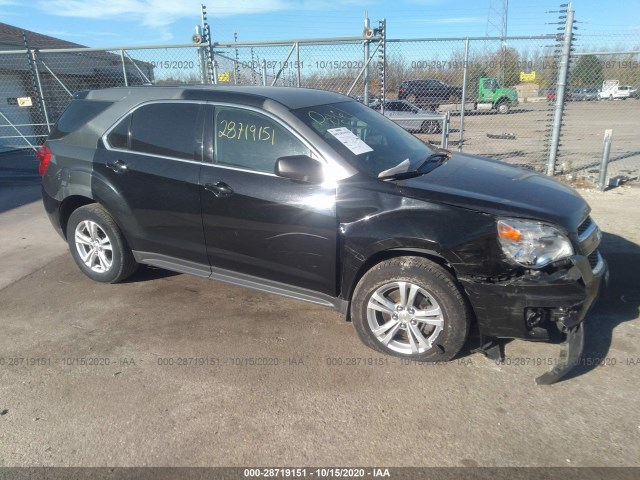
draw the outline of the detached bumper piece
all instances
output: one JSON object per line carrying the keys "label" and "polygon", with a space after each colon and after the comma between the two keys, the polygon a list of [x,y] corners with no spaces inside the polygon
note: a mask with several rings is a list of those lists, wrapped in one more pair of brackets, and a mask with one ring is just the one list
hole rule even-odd
{"label": "detached bumper piece", "polygon": [[584,347],[584,323],[579,323],[570,329],[566,335],[566,341],[561,344],[561,349],[558,360],[553,369],[536,378],[537,385],[550,385],[559,381],[577,365],[582,355]]}

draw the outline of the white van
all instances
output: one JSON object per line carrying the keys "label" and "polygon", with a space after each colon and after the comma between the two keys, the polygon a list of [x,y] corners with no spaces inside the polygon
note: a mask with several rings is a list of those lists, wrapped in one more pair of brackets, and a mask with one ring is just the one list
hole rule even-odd
{"label": "white van", "polygon": [[632,90],[634,90],[633,87],[625,85],[621,86],[618,80],[604,80],[602,89],[599,93],[599,99],[604,100],[624,99],[629,98]]}

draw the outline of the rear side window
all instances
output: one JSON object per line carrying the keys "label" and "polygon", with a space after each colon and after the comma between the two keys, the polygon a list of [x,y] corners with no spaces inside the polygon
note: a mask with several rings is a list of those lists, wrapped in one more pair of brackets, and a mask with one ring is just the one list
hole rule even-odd
{"label": "rear side window", "polygon": [[62,138],[72,132],[77,130],[102,112],[112,104],[112,102],[99,101],[82,99],[74,99],[71,102],[58,120],[49,136],[51,140]]}
{"label": "rear side window", "polygon": [[114,148],[123,149],[129,149],[129,129],[130,125],[131,115],[129,115],[119,123],[116,127],[112,129],[107,138],[109,145]]}
{"label": "rear side window", "polygon": [[200,105],[189,103],[158,103],[143,106],[134,111],[131,118],[130,135],[130,150],[137,152],[159,155],[181,159],[194,160],[195,139],[197,122]]}

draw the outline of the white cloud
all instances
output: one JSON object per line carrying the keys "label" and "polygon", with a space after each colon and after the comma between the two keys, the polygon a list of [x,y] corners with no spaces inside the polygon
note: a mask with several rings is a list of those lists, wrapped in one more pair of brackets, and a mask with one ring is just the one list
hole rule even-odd
{"label": "white cloud", "polygon": [[[60,16],[93,19],[107,19],[130,20],[149,27],[160,27],[169,25],[183,18],[199,18],[201,0],[96,0],[89,2],[82,0],[42,0],[37,3],[39,8],[49,14]],[[263,0],[259,2],[248,0],[216,0],[207,10],[208,16],[215,17],[221,17],[235,15],[257,14],[282,10],[290,7],[286,0]]]}

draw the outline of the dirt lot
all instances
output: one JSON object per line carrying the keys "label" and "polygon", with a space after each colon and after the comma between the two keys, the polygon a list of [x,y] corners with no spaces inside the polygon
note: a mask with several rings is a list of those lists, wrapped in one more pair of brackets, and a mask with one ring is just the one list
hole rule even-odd
{"label": "dirt lot", "polygon": [[[637,132],[640,121],[640,100],[614,101],[567,102],[557,164],[559,170],[597,179],[597,171],[601,158],[604,129],[614,129],[609,169],[609,176],[623,175],[634,178],[640,175],[640,137]],[[465,120],[464,151],[488,156],[512,163],[532,166],[545,172],[548,159],[547,136],[550,132],[553,106],[543,102],[539,103],[523,103],[506,116],[493,112],[467,113]],[[457,149],[459,137],[460,116],[456,113],[451,116],[450,148]],[[511,134],[516,138],[498,139],[489,138],[486,134],[499,135]],[[419,135],[424,139],[440,143],[437,135]]]}
{"label": "dirt lot", "polygon": [[506,346],[507,364],[501,365],[466,350],[459,360],[443,365],[407,365],[369,350],[359,342],[352,327],[329,309],[205,280],[145,267],[125,285],[94,284],[80,273],[46,219],[39,203],[32,203],[0,213],[2,273],[0,299],[0,466],[166,466],[303,465],[326,466],[639,466],[640,420],[637,397],[640,380],[639,317],[640,294],[636,275],[640,268],[640,188],[624,188],[604,193],[584,192],[605,235],[602,250],[611,266],[612,283],[606,297],[588,317],[585,364],[570,379],[549,387],[535,386],[533,378],[549,368],[544,363],[558,354],[555,346],[514,341]]}

